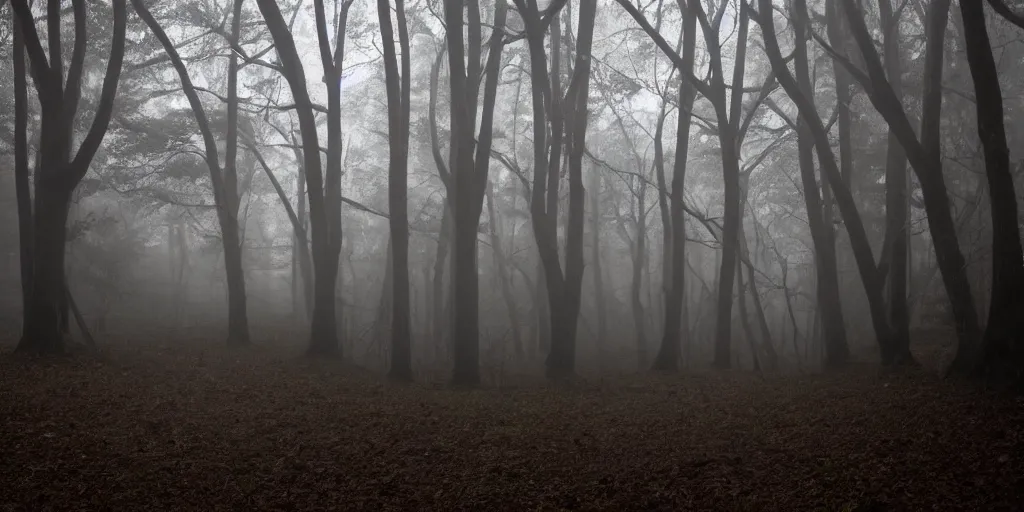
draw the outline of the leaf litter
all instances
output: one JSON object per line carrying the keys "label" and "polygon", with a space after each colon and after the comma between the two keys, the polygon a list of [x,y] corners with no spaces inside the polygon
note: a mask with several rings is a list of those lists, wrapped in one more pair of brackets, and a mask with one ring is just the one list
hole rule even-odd
{"label": "leaf litter", "polygon": [[0,361],[0,510],[860,510],[1024,510],[1024,401],[961,383],[943,381],[923,371],[888,376],[866,366],[829,374],[760,377],[744,372],[704,372],[673,377],[646,375],[554,385],[539,382],[513,387],[458,390],[432,384],[394,385],[339,362],[306,360],[269,349],[230,350],[117,346],[100,353],[43,361],[5,354]]}

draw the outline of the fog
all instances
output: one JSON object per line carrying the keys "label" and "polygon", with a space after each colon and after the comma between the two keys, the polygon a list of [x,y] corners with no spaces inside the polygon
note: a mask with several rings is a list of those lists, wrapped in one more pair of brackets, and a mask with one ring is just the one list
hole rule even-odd
{"label": "fog", "polygon": [[143,0],[0,2],[0,120],[0,341],[6,351],[42,355],[162,350],[192,354],[229,347],[227,360],[268,353],[328,361],[393,382],[488,387],[549,382],[612,382],[642,374],[705,375],[708,369],[784,379],[869,368],[1019,385],[1024,359],[1024,260],[1021,243],[1024,143],[1024,10],[1013,2],[800,0],[409,1]]}

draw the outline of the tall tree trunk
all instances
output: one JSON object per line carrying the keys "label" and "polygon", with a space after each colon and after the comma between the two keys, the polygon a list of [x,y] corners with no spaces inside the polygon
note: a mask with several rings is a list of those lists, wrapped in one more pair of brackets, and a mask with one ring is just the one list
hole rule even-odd
{"label": "tall tree trunk", "polygon": [[[431,142],[432,155],[438,175],[446,189],[446,195],[442,203],[442,216],[434,262],[431,309],[431,336],[437,362],[444,360],[447,345],[444,339],[445,326],[450,318],[446,315],[445,286],[445,270],[449,266],[446,262],[451,245],[452,215],[454,188],[447,165],[442,154],[438,132],[436,109],[440,70],[446,51],[446,46],[442,45],[436,55],[430,71],[428,113],[428,129]],[[450,144],[449,162],[455,164],[455,156],[456,144]]]}
{"label": "tall tree trunk", "polygon": [[[770,0],[759,0],[760,23],[768,57],[780,83],[797,105],[802,119],[807,123],[824,177],[835,194],[838,206],[848,232],[855,258],[868,300],[872,323],[881,347],[890,337],[883,299],[881,273],[876,265],[863,223],[849,189],[844,184],[824,126],[811,98],[803,92],[802,88],[790,73],[781,52],[770,15],[772,7]],[[807,23],[805,15],[797,15],[795,22],[803,25]],[[797,13],[806,13],[806,9],[799,9]]]}
{"label": "tall tree trunk", "polygon": [[[807,119],[802,114],[798,122],[798,149],[801,180],[804,191],[805,203],[815,251],[815,267],[817,274],[817,297],[825,340],[825,366],[836,367],[844,365],[849,357],[838,279],[838,271],[832,225],[826,223],[832,217],[823,210],[818,194],[818,186],[815,179],[813,147],[814,142]],[[796,44],[794,56],[796,80],[802,92],[813,104],[813,85],[810,80],[806,42],[806,5],[803,0],[795,0],[793,15],[799,20],[796,24]],[[822,190],[829,190],[828,181],[822,177]]]}
{"label": "tall tree trunk", "polygon": [[19,235],[19,259],[22,295],[22,337],[26,337],[30,310],[32,286],[33,262],[32,202],[29,177],[28,122],[28,99],[24,42],[17,19],[13,19],[13,69],[15,114],[14,139],[15,161],[15,184],[17,204]]}
{"label": "tall tree trunk", "polygon": [[445,306],[445,270],[447,266],[446,262],[451,244],[450,240],[451,222],[450,208],[446,204],[442,204],[442,220],[436,250],[433,269],[431,312],[431,333],[435,354],[438,361],[443,359],[445,343],[444,335],[446,323]]}
{"label": "tall tree trunk", "polygon": [[[228,128],[224,168],[220,165],[217,145],[204,108],[193,85],[187,69],[173,44],[163,29],[140,0],[132,0],[136,11],[162,45],[174,67],[194,115],[204,143],[205,159],[210,175],[223,244],[228,301],[228,344],[237,346],[249,344],[249,335],[247,319],[241,240],[238,219],[239,202],[235,166],[237,150],[237,61],[233,52],[229,63],[228,92]],[[235,10],[240,11],[241,7],[236,0]]]}
{"label": "tall tree trunk", "polygon": [[499,277],[499,283],[503,299],[507,308],[513,341],[514,352],[517,358],[522,358],[524,354],[519,316],[515,298],[509,276],[510,271],[502,245],[502,237],[498,226],[499,222],[494,206],[492,183],[488,181],[486,193],[490,239],[496,267]]}
{"label": "tall tree trunk", "polygon": [[[308,354],[334,356],[341,352],[338,340],[336,294],[339,256],[342,242],[341,209],[341,194],[340,190],[342,159],[341,98],[342,61],[344,56],[345,25],[351,0],[346,0],[342,5],[342,14],[339,19],[334,51],[331,51],[323,0],[314,0],[316,30],[328,101],[327,132],[327,148],[323,179],[324,243],[317,247],[315,243],[313,249],[316,271],[314,290],[314,308],[311,325],[311,338]],[[304,141],[304,153],[312,151],[319,153],[319,148],[308,148]],[[300,123],[304,140],[307,128]],[[307,172],[307,181],[312,185],[311,175]],[[281,48],[275,37],[275,44],[280,52]],[[319,179],[319,164],[315,167]],[[310,196],[311,211],[313,202]],[[282,60],[288,58],[281,54]],[[296,102],[302,101],[297,97]]]}
{"label": "tall tree trunk", "polygon": [[342,234],[340,222],[341,207],[340,184],[341,160],[340,93],[341,64],[344,53],[344,28],[351,0],[346,0],[342,5],[334,54],[331,55],[322,0],[314,1],[318,41],[328,95],[328,154],[326,172],[322,173],[317,127],[306,85],[305,73],[292,34],[275,0],[256,0],[278,53],[282,70],[296,104],[302,142],[303,168],[308,184],[311,241],[315,276],[313,296],[314,300],[308,355],[336,355],[340,352],[336,321],[335,294],[337,273]]}
{"label": "tall tree trunk", "polygon": [[637,220],[634,245],[632,252],[631,301],[633,316],[637,336],[636,340],[638,369],[646,369],[649,363],[648,344],[646,330],[646,318],[641,298],[642,286],[642,276],[647,258],[646,235],[646,223],[645,206],[642,199],[646,190],[641,184],[641,191],[637,196],[638,201],[636,218]]}
{"label": "tall tree trunk", "polygon": [[563,289],[564,309],[556,322],[561,324],[560,337],[554,337],[553,350],[549,358],[548,375],[555,378],[569,376],[574,372],[576,349],[576,332],[581,304],[581,294],[584,269],[583,244],[585,193],[582,174],[582,158],[585,151],[585,142],[588,118],[588,106],[591,62],[591,52],[597,5],[596,0],[582,0],[579,9],[579,20],[574,71],[565,96],[568,164],[569,170],[569,198],[566,237],[565,273]]}
{"label": "tall tree trunk", "polygon": [[601,259],[600,234],[601,188],[601,178],[596,169],[591,171],[591,219],[592,245],[591,259],[595,305],[598,327],[596,348],[599,365],[603,364],[607,339],[607,311]]}
{"label": "tall tree trunk", "polygon": [[548,305],[549,298],[542,260],[538,259],[536,267],[535,280],[536,283],[533,304],[537,325],[537,348],[540,354],[546,357],[551,348],[551,313],[549,303]]}
{"label": "tall tree trunk", "polygon": [[[741,264],[738,271],[742,277],[744,266],[747,271],[746,285],[741,293],[750,293],[758,324],[761,338],[758,347],[764,354],[764,364],[770,370],[777,369],[778,357],[773,342],[765,311],[758,290],[755,277],[755,271],[756,253],[752,256],[747,244],[742,224],[739,236],[741,256]],[[745,182],[742,188],[742,199],[741,204],[747,204],[748,186]]]}
{"label": "tall tree trunk", "polygon": [[1024,284],[1024,256],[1021,244],[1017,202],[1010,164],[1003,117],[1004,111],[999,81],[986,26],[983,2],[961,2],[960,7],[963,20],[967,54],[976,93],[978,132],[984,151],[992,220],[992,284],[987,328],[984,335],[980,362],[967,351],[958,350],[954,369],[963,373],[963,367],[967,367],[976,374],[1002,378],[1011,377],[1021,382],[1021,369],[1024,365],[1024,345],[1021,341],[1021,333],[1024,329],[1024,299],[1021,294]]}
{"label": "tall tree trunk", "polygon": [[[75,43],[65,85],[60,44],[60,2],[48,2],[48,44],[50,52],[49,64],[43,51],[30,8],[25,0],[12,0],[12,6],[20,31],[19,37],[28,53],[30,70],[42,109],[39,160],[40,165],[36,172],[34,204],[31,290],[24,334],[16,350],[41,353],[57,353],[63,351],[65,334],[62,324],[66,321],[68,305],[64,264],[67,221],[72,194],[85,175],[106,133],[111,118],[125,51],[127,8],[125,0],[113,0],[113,31],[111,47],[95,117],[77,152],[72,152],[72,129],[77,112],[85,66],[87,35],[87,6],[85,2],[73,2]],[[27,183],[27,150],[22,162],[22,174]],[[19,205],[19,217],[28,209],[22,201]]]}
{"label": "tall tree trunk", "polygon": [[[302,289],[303,303],[305,314],[307,321],[311,320],[314,303],[313,294],[314,287],[312,263],[308,235],[309,231],[306,196],[307,192],[306,181],[306,173],[304,169],[304,160],[300,149],[295,149],[297,165],[299,166],[297,177],[297,215],[298,229],[302,230],[304,234],[303,246],[299,249],[305,256],[300,255],[300,270],[303,285]],[[292,144],[297,147],[300,145],[293,132],[291,136]]]}
{"label": "tall tree trunk", "polygon": [[669,200],[671,196],[666,180],[662,139],[666,114],[666,107],[667,101],[663,99],[654,137],[655,178],[658,190],[658,201],[662,227],[662,285],[659,291],[658,296],[667,307],[667,296],[671,292],[672,274],[672,218],[670,213]]}
{"label": "tall tree trunk", "polygon": [[[832,64],[836,98],[840,174],[845,185],[856,196],[857,189],[853,186],[854,160],[852,141],[853,120],[850,107],[853,97],[852,81],[848,71],[843,66]],[[836,4],[837,0],[826,0],[826,25],[827,35],[833,48],[847,48],[848,34]],[[837,233],[834,223],[834,202],[831,190],[823,176],[822,183],[823,217],[825,224],[832,236],[833,245],[836,243]],[[845,247],[837,252],[837,269],[844,270],[850,267],[849,256],[850,252]],[[841,292],[849,289],[850,281],[842,273],[838,278]]]}
{"label": "tall tree trunk", "polygon": [[389,217],[393,271],[393,308],[391,338],[391,365],[389,376],[398,381],[412,381],[411,352],[411,328],[409,258],[408,186],[407,181],[409,126],[410,66],[409,41],[404,8],[404,0],[395,0],[401,53],[401,75],[395,50],[394,33],[392,26],[390,0],[378,0],[377,4],[383,47],[387,96],[390,158],[389,165]]}
{"label": "tall tree trunk", "polygon": [[[387,339],[390,335],[393,313],[392,308],[393,302],[394,278],[393,247],[389,237],[386,249],[386,260],[374,325],[374,335],[373,342],[378,351],[378,355],[382,355],[387,343]],[[384,359],[379,360],[384,365]]]}
{"label": "tall tree trunk", "polygon": [[[942,172],[939,130],[939,117],[941,113],[941,83],[944,28],[948,17],[948,3],[934,2],[929,16],[930,36],[925,53],[925,96],[923,100],[921,141],[917,137],[900,101],[889,83],[860,8],[854,0],[842,0],[854,39],[864,59],[867,74],[861,73],[860,80],[869,85],[868,96],[875,108],[884,118],[904,149],[921,185],[929,227],[940,268],[956,321],[959,343],[969,346],[976,344],[980,336],[977,314],[967,274],[965,261],[959,246]],[[881,286],[886,271],[879,268],[877,285]],[[883,248],[883,256],[888,253],[889,248]]]}
{"label": "tall tree trunk", "polygon": [[[896,135],[890,130],[888,135],[885,179],[886,185],[886,237],[890,238],[888,286],[889,320],[892,330],[891,346],[882,347],[881,356],[884,365],[898,365],[911,362],[913,358],[909,349],[909,324],[907,302],[908,203],[907,192],[907,157]],[[894,15],[891,0],[878,0],[883,35],[884,57],[886,73],[894,94],[902,102],[902,68],[900,60],[900,19]]]}
{"label": "tall tree trunk", "polygon": [[747,308],[746,293],[745,294],[746,286],[744,282],[741,262],[737,260],[737,268],[736,283],[738,311],[744,334],[752,359],[752,366],[755,372],[762,372],[762,367],[756,337],[750,322]]}
{"label": "tall tree trunk", "polygon": [[[852,176],[853,171],[852,124],[850,105],[853,96],[852,83],[849,73],[843,66],[833,65],[833,71],[835,84],[836,100],[840,161],[840,172],[847,188],[851,188]],[[835,2],[840,0],[826,0],[826,12],[827,34],[833,48],[845,47],[847,39],[841,16],[837,9]]]}
{"label": "tall tree trunk", "polygon": [[[694,8],[687,8],[683,30],[683,59],[690,67],[679,71],[683,74],[679,90],[679,107],[677,115],[676,147],[670,200],[671,208],[671,224],[663,229],[671,229],[671,261],[670,284],[665,302],[664,328],[661,345],[653,366],[655,370],[673,372],[678,370],[681,336],[681,317],[684,298],[685,280],[685,248],[684,189],[691,119],[690,115],[696,96],[696,91],[691,78],[693,70],[697,17]],[[719,344],[716,340],[716,363],[721,356]],[[728,353],[724,364],[728,367]],[[731,305],[731,289],[728,293]]]}
{"label": "tall tree trunk", "polygon": [[[477,98],[480,79],[481,29],[479,6],[474,2],[469,3],[468,52],[463,40],[463,2],[459,0],[445,0],[451,96],[452,152],[454,156],[449,180],[454,186],[454,197],[451,202],[454,218],[453,276],[455,361],[452,380],[459,385],[475,385],[479,383],[479,279],[477,271],[477,235],[487,180],[491,145],[493,116],[504,37],[490,37],[479,138],[473,136],[476,123]],[[507,9],[506,2],[499,0],[495,5],[494,35],[503,33]],[[468,53],[468,66],[465,60]]]}
{"label": "tall tree trunk", "polygon": [[[227,127],[224,169],[224,201],[227,209],[225,221],[221,225],[224,247],[226,277],[228,290],[228,345],[243,346],[250,344],[250,337],[247,316],[245,280],[242,262],[242,248],[244,240],[240,237],[238,216],[239,200],[237,172],[238,120],[238,93],[237,89],[238,57],[237,52],[230,52],[227,82]],[[243,0],[234,0],[231,28],[231,38],[237,42],[239,38]]]}
{"label": "tall tree trunk", "polygon": [[[559,168],[562,145],[562,96],[559,84],[560,66],[560,21],[557,12],[549,16],[552,35],[552,70],[549,78],[544,40],[546,31],[535,0],[515,0],[525,24],[529,51],[533,115],[534,174],[530,204],[532,226],[544,275],[543,283],[546,288],[550,325],[550,347],[546,363],[548,377],[555,378],[571,373],[574,360],[573,347],[575,340],[567,337],[575,334],[576,317],[568,315],[565,309],[571,305],[565,298],[566,281],[559,259],[557,228]],[[551,140],[546,140],[550,126]]]}

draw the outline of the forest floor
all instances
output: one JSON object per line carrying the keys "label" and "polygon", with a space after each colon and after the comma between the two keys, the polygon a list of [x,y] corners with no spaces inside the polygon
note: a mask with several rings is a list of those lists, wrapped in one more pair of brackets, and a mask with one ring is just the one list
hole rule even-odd
{"label": "forest floor", "polygon": [[829,375],[760,376],[741,372],[700,373],[674,377],[640,376],[552,385],[542,383],[468,391],[427,384],[394,385],[337,362],[312,361],[269,349],[235,351],[191,348],[115,347],[98,353],[46,360],[0,355],[0,510],[561,510],[1024,510],[1024,401],[937,378],[924,372],[882,376],[875,367],[862,366]]}

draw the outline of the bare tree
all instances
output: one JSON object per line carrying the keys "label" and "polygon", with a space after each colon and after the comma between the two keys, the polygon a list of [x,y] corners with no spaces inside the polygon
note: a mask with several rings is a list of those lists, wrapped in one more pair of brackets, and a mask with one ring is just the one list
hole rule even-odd
{"label": "bare tree", "polygon": [[493,116],[504,39],[503,35],[507,6],[504,0],[497,0],[495,6],[494,27],[490,36],[479,137],[473,137],[476,121],[482,42],[479,6],[478,2],[469,2],[468,47],[462,35],[464,5],[462,0],[446,0],[445,4],[451,99],[451,153],[451,174],[445,180],[449,187],[449,206],[453,209],[454,241],[453,261],[454,269],[454,359],[453,382],[462,385],[479,384],[479,277],[477,271],[477,235],[488,175],[491,148]]}
{"label": "bare tree", "polygon": [[[125,51],[127,9],[126,0],[114,0],[112,45],[95,117],[77,152],[73,151],[73,125],[79,106],[88,40],[87,25],[87,4],[85,0],[73,0],[74,44],[65,82],[61,35],[61,2],[54,0],[47,1],[47,28],[49,59],[43,49],[30,7],[25,0],[13,0],[12,5],[29,60],[29,68],[41,108],[40,147],[33,208],[31,298],[28,304],[25,332],[18,346],[19,351],[54,353],[63,351],[65,346],[64,331],[68,316],[68,295],[65,274],[65,246],[67,235],[67,223],[72,195],[86,173],[105,136],[111,118]],[[28,213],[24,207],[19,212]]]}
{"label": "bare tree", "polygon": [[[959,246],[941,166],[941,151],[938,134],[941,105],[941,87],[934,84],[941,84],[942,36],[948,15],[948,3],[935,1],[931,7],[932,39],[926,49],[926,64],[929,56],[938,61],[930,67],[926,65],[926,76],[924,82],[929,87],[930,97],[924,97],[921,140],[918,139],[880,60],[859,6],[852,0],[842,0],[853,38],[862,55],[867,72],[863,74],[846,59],[836,58],[865,88],[872,103],[886,121],[905,152],[920,182],[926,212],[937,258],[956,321],[960,343],[966,346],[976,344],[980,336],[977,314],[967,275],[964,258]],[[892,339],[884,339],[882,357],[891,356],[885,363],[890,364],[898,363],[897,354],[891,347]],[[893,236],[887,236],[889,246],[883,247],[883,258],[892,252]],[[883,260],[881,279],[885,277],[884,272],[887,262]]]}
{"label": "bare tree", "polygon": [[[833,367],[844,365],[849,355],[839,289],[837,259],[832,227],[828,222],[830,217],[823,210],[814,171],[814,142],[809,122],[802,112],[798,122],[798,151],[801,180],[810,229],[815,250],[817,297],[825,343],[825,365]],[[792,5],[795,31],[794,69],[797,82],[802,92],[813,105],[814,95],[808,65],[806,40],[809,27],[806,3],[802,0],[795,0]],[[829,188],[823,179],[824,188]]]}
{"label": "bare tree", "polygon": [[[679,68],[682,75],[679,88],[679,104],[677,122],[675,156],[670,200],[671,204],[670,225],[663,228],[667,231],[671,229],[671,250],[665,252],[671,256],[671,283],[668,287],[665,305],[665,322],[661,345],[654,363],[654,369],[665,371],[677,371],[679,362],[683,306],[685,286],[685,228],[683,198],[691,121],[691,113],[696,97],[696,89],[692,80],[695,49],[697,15],[695,9],[684,9],[685,14],[683,27],[682,60],[685,67]],[[659,176],[660,182],[665,179]]]}
{"label": "bare tree", "polygon": [[[227,136],[223,169],[220,164],[217,143],[204,108],[187,70],[174,45],[142,0],[131,0],[135,10],[160,42],[174,67],[194,115],[204,142],[206,164],[209,170],[218,220],[221,229],[228,291],[228,345],[249,345],[249,340],[244,273],[242,266],[242,242],[238,221],[239,199],[236,166],[238,133],[237,54],[233,51],[229,59],[227,105]],[[237,39],[241,12],[241,0],[235,0],[232,28],[232,37]]]}
{"label": "bare tree", "polygon": [[[981,360],[970,350],[958,353],[952,369],[958,373],[992,374],[998,378],[1012,377],[1020,381],[1021,366],[1024,361],[1024,350],[1020,340],[1024,302],[1020,293],[1024,286],[1024,265],[1018,220],[1018,208],[1005,133],[1003,102],[982,3],[960,1],[967,55],[975,88],[979,138],[983,144],[992,220],[992,286],[988,322],[983,341]],[[1018,19],[1001,2],[990,0],[996,11],[1011,21]],[[1024,27],[1018,20],[1017,25]]]}
{"label": "bare tree", "polygon": [[328,134],[326,167],[321,171],[320,146],[313,106],[307,88],[306,78],[292,34],[275,0],[256,0],[273,39],[280,62],[280,69],[289,84],[299,121],[302,143],[303,169],[308,187],[310,228],[315,276],[313,313],[308,354],[313,355],[336,355],[341,351],[338,342],[335,295],[339,256],[342,241],[340,180],[341,176],[341,109],[340,92],[347,12],[353,0],[343,0],[333,52],[331,51],[323,0],[314,0],[318,43],[328,97],[327,116]]}
{"label": "bare tree", "polygon": [[389,0],[378,0],[378,12],[384,53],[388,116],[390,160],[389,165],[389,217],[393,271],[392,342],[390,375],[394,380],[412,381],[411,354],[411,318],[410,314],[409,249],[408,193],[407,189],[410,105],[410,70],[409,39],[405,16],[404,0],[395,0],[401,53],[401,71],[400,75],[395,51],[394,32],[391,21],[391,6]]}

